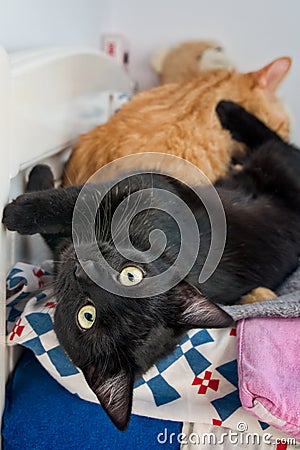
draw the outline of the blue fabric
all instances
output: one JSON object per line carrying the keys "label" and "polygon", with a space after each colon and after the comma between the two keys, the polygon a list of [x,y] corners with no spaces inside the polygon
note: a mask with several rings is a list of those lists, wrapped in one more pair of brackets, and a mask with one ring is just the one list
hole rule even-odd
{"label": "blue fabric", "polygon": [[129,450],[179,449],[180,445],[175,438],[163,444],[158,442],[157,435],[167,429],[169,437],[173,432],[176,436],[181,432],[182,424],[178,422],[160,420],[132,415],[128,430],[122,434],[112,424],[100,406],[82,400],[61,387],[42,367],[30,351],[26,349],[15,370],[12,380],[8,383],[2,433],[4,450],[76,450]]}

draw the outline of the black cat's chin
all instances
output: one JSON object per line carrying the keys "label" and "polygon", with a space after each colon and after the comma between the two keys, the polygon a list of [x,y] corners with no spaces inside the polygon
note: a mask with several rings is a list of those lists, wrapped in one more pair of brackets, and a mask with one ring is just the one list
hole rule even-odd
{"label": "black cat's chin", "polygon": [[[58,305],[55,312],[54,327],[60,343],[75,365],[81,369],[90,388],[111,420],[120,431],[127,430],[131,413],[134,381],[143,375],[156,363],[171,353],[188,329],[195,328],[227,327],[233,324],[231,317],[213,303],[203,296],[199,290],[188,283],[183,281],[162,296],[143,299],[118,298],[90,282],[86,284],[76,261],[70,265],[70,256],[74,252],[71,248],[64,253],[66,260],[60,265],[57,282]],[[87,304],[88,298],[92,299],[93,305],[97,311],[95,325],[86,331],[81,330],[76,322],[76,318],[83,305]],[[89,290],[91,295],[87,297]]]}

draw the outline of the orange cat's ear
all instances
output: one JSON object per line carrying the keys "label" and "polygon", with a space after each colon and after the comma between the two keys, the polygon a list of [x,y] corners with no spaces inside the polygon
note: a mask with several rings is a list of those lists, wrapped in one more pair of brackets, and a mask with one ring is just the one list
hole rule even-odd
{"label": "orange cat's ear", "polygon": [[291,66],[292,60],[290,57],[282,57],[273,61],[261,69],[254,73],[255,78],[257,86],[263,89],[267,90],[271,92],[275,92],[281,82],[287,74]]}

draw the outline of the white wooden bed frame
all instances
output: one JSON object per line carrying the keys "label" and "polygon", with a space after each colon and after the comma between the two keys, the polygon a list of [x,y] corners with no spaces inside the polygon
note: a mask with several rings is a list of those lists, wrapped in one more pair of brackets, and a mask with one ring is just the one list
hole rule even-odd
{"label": "white wooden bed frame", "polygon": [[[78,120],[84,106],[84,99],[102,91],[117,91],[131,93],[133,85],[126,71],[110,57],[98,51],[80,48],[65,48],[23,52],[7,55],[4,49],[0,48],[0,202],[1,217],[3,208],[8,201],[23,191],[25,178],[30,168],[39,162],[50,161],[57,180],[61,177],[64,162],[67,156],[67,151],[79,133]],[[9,231],[8,233],[1,224],[0,239],[0,411],[1,417],[5,399],[5,383],[14,366],[16,351],[8,350],[5,343],[5,278],[13,263],[23,258],[37,262],[36,258],[41,260],[41,254],[37,255],[33,250],[32,239],[27,239],[26,248],[24,252],[24,239]],[[42,242],[38,247],[42,248]]]}

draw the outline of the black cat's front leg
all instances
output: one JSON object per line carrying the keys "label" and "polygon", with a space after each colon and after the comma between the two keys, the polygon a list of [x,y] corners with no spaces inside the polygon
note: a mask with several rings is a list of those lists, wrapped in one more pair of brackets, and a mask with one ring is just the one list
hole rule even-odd
{"label": "black cat's front leg", "polygon": [[223,128],[229,130],[234,140],[245,143],[250,148],[256,148],[269,141],[281,141],[281,138],[256,117],[234,102],[228,101],[220,101],[215,109]]}
{"label": "black cat's front leg", "polygon": [[82,186],[76,186],[74,187],[52,189],[36,192],[32,192],[21,195],[6,206],[3,212],[2,222],[9,230],[18,232],[22,234],[32,235],[37,233],[52,234],[60,233],[66,236],[71,236],[72,217],[75,204]]}

